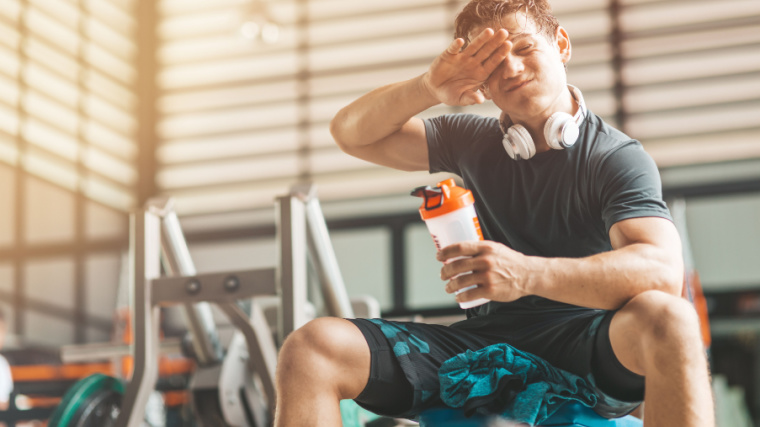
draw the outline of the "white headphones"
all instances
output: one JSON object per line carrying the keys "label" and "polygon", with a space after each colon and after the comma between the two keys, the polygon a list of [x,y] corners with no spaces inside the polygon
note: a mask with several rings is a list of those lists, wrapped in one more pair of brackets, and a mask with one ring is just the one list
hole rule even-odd
{"label": "white headphones", "polygon": [[[578,104],[578,110],[574,116],[564,112],[557,112],[551,115],[544,125],[544,135],[548,144],[552,149],[559,150],[572,146],[576,142],[579,135],[579,128],[586,114],[586,108],[582,94],[576,86],[568,85],[569,90]],[[504,135],[502,143],[507,153],[511,158],[516,160],[532,158],[536,153],[535,145],[527,129],[521,125],[500,120],[499,124]],[[503,115],[502,119],[509,120],[508,116]]]}

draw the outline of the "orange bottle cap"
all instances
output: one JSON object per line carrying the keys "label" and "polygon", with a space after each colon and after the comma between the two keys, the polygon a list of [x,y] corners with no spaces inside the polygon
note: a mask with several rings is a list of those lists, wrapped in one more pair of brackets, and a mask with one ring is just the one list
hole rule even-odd
{"label": "orange bottle cap", "polygon": [[411,195],[424,198],[422,206],[418,209],[423,220],[437,217],[474,204],[474,198],[471,191],[456,185],[454,179],[448,179],[438,183],[436,187],[427,186],[419,187],[413,190]]}

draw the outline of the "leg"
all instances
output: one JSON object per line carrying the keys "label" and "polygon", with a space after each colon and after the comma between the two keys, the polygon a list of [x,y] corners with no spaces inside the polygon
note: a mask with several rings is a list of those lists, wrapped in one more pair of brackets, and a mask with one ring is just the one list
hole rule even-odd
{"label": "leg", "polygon": [[361,331],[349,321],[336,318],[318,318],[294,332],[287,338],[280,351],[276,377],[277,387],[277,405],[274,425],[281,427],[301,426],[340,427],[341,423],[339,403],[340,399],[353,399],[361,393],[368,381],[370,370],[370,354],[369,347]]}
{"label": "leg", "polygon": [[669,426],[700,427],[714,426],[714,410],[706,357],[700,334],[697,315],[692,306],[685,300],[657,291],[648,291],[635,297],[616,313],[611,322],[609,334],[613,350],[618,359],[627,369],[646,377],[645,406],[644,420],[647,427]]}

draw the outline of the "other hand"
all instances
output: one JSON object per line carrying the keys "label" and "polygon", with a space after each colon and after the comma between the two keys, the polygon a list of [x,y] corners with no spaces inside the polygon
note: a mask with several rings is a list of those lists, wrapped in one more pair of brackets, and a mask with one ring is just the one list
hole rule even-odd
{"label": "other hand", "polygon": [[[438,252],[437,259],[445,263],[441,271],[441,279],[449,281],[445,289],[447,293],[454,293],[458,290],[479,284],[477,288],[460,293],[456,298],[458,302],[472,301],[481,298],[485,298],[495,301],[510,302],[531,294],[526,290],[531,271],[531,265],[530,258],[502,244],[491,241],[469,241],[449,245]],[[466,258],[454,259],[460,257]]]}
{"label": "other hand", "polygon": [[512,47],[512,42],[507,41],[508,33],[504,28],[495,32],[490,28],[485,28],[463,51],[464,42],[462,38],[455,39],[447,49],[433,61],[428,71],[423,77],[423,82],[428,89],[439,101],[448,105],[463,106],[483,103],[487,97],[480,91],[484,83],[492,73],[506,57]]}

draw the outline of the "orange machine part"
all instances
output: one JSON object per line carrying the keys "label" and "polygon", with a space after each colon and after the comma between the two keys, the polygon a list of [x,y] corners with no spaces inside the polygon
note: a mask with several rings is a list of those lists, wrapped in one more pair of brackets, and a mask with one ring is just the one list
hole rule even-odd
{"label": "orange machine part", "polygon": [[166,407],[175,407],[182,406],[189,403],[190,397],[189,392],[185,390],[179,390],[177,391],[167,391],[163,393],[164,403]]}
{"label": "orange machine part", "polygon": [[711,345],[711,334],[709,322],[707,302],[702,289],[699,275],[696,271],[686,272],[685,282],[683,288],[683,297],[689,299],[688,291],[691,291],[691,301],[695,308],[699,317],[701,333],[702,338],[705,348],[709,348]]}
{"label": "orange machine part", "polygon": [[114,370],[111,363],[94,363],[92,364],[75,364],[53,365],[27,365],[11,366],[13,380],[19,382],[24,381],[28,382],[39,381],[64,380],[75,380],[83,378],[95,373],[102,373],[108,375],[114,375]]}

